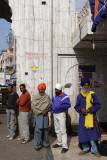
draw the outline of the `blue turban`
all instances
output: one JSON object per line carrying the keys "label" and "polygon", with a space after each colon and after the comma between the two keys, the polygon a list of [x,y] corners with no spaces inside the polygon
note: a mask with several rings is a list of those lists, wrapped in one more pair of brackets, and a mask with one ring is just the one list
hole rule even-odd
{"label": "blue turban", "polygon": [[90,85],[90,81],[87,77],[83,77],[82,79],[81,77],[81,86],[84,86],[86,82],[87,83]]}

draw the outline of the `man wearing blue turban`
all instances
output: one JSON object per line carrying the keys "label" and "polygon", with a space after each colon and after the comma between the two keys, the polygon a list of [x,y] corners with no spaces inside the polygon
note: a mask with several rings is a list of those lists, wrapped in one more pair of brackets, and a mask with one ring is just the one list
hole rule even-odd
{"label": "man wearing blue turban", "polygon": [[91,153],[93,153],[96,157],[100,158],[101,156],[98,151],[98,149],[96,143],[96,139],[97,141],[100,137],[101,139],[101,133],[100,131],[98,122],[96,117],[96,113],[100,108],[101,106],[99,101],[95,93],[96,92],[91,91],[90,88],[90,82],[88,78],[87,77],[83,77],[81,80],[81,84],[82,88],[81,93],[78,95],[76,104],[75,109],[79,114],[80,118],[79,119],[79,141],[82,145],[83,151],[80,152],[79,155],[83,155],[89,152],[90,148],[89,147],[89,141],[91,145]]}

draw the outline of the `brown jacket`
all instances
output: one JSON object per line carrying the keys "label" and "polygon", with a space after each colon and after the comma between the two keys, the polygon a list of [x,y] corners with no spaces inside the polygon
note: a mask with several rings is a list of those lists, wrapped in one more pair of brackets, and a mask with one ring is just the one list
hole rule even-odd
{"label": "brown jacket", "polygon": [[17,99],[17,103],[19,104],[19,111],[25,112],[29,112],[31,109],[31,97],[28,91],[25,91],[25,93],[22,93],[20,97]]}

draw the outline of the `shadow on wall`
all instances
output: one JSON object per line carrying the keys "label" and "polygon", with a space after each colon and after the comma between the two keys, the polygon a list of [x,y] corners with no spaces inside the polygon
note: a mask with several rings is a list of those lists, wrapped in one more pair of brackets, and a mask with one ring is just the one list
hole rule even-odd
{"label": "shadow on wall", "polygon": [[107,122],[101,122],[100,125],[101,131],[102,133],[106,133],[107,135]]}
{"label": "shadow on wall", "polygon": [[[102,125],[102,123],[103,123],[107,122],[107,106],[106,108],[107,102],[107,69],[107,61],[106,50],[104,49],[85,49],[75,49],[76,56],[78,63],[78,68],[79,79],[80,81],[80,76],[83,74],[87,76],[91,81],[91,89],[95,92],[98,97],[99,100],[101,104],[101,108],[97,113],[99,122],[101,122],[101,124],[101,126],[106,129],[107,127],[105,128],[104,126],[106,125]],[[82,67],[83,68],[79,68],[81,65]],[[95,67],[95,70],[92,68]]]}

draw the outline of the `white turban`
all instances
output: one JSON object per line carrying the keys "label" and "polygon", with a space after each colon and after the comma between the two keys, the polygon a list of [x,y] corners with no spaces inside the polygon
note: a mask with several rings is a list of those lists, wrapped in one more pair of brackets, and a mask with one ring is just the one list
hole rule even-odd
{"label": "white turban", "polygon": [[62,90],[62,88],[61,84],[57,83],[55,87],[56,89],[61,90]]}

